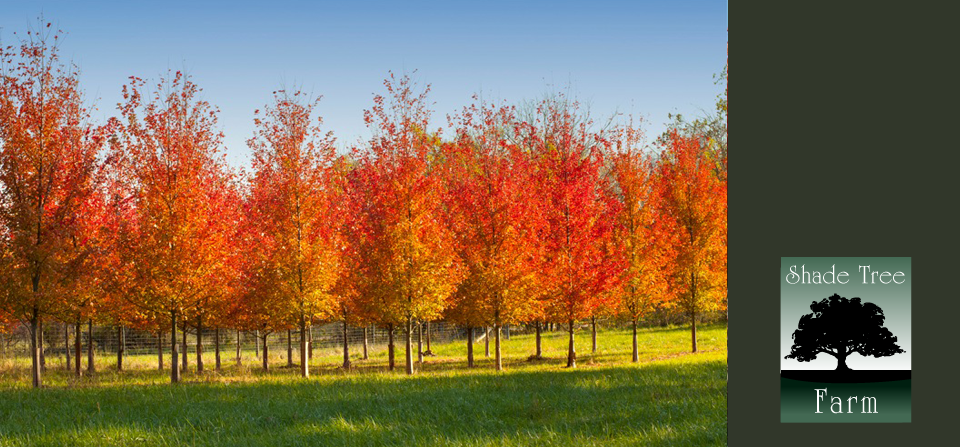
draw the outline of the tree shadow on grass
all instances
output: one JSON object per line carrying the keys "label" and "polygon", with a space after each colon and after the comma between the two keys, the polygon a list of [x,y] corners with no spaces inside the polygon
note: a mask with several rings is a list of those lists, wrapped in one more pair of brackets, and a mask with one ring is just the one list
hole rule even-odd
{"label": "tree shadow on grass", "polygon": [[571,444],[590,440],[600,444],[722,445],[725,440],[726,363],[723,359],[692,363],[647,364],[638,368],[610,367],[573,370],[515,371],[509,374],[426,375],[409,378],[390,375],[348,375],[327,380],[275,383],[201,384],[173,387],[110,387],[94,389],[0,392],[0,407],[6,428],[0,428],[0,441],[29,438],[36,445],[91,444],[107,435],[140,437],[148,444],[180,440],[197,445],[495,445]]}

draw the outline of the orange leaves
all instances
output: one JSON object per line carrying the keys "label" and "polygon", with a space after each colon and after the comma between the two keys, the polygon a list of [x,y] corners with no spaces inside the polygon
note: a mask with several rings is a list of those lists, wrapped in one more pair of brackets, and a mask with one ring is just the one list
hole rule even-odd
{"label": "orange leaves", "polygon": [[142,102],[144,81],[134,77],[125,89],[127,102],[118,105],[124,120],[113,148],[114,174],[123,184],[123,191],[132,201],[131,217],[136,221],[135,226],[126,226],[125,242],[120,248],[126,265],[131,266],[136,290],[130,295],[140,306],[157,312],[187,314],[200,314],[213,293],[214,278],[229,277],[225,255],[230,249],[228,227],[220,225],[222,218],[231,215],[226,211],[236,199],[231,199],[231,177],[220,155],[220,136],[216,129],[215,109],[198,98],[200,88],[179,71],[171,77],[159,80],[154,90],[147,93],[148,102]]}
{"label": "orange leaves", "polygon": [[715,165],[696,137],[686,137],[672,131],[667,140],[667,145],[659,171],[661,179],[659,193],[661,217],[676,237],[676,256],[672,268],[671,285],[677,296],[681,307],[687,312],[694,313],[721,307],[726,297],[726,281],[727,209],[726,182],[719,179],[714,172]]}
{"label": "orange leaves", "polygon": [[262,117],[255,120],[257,127],[255,136],[247,141],[254,155],[254,175],[251,181],[250,205],[256,219],[249,222],[257,228],[260,243],[250,247],[260,264],[253,267],[257,273],[251,276],[261,284],[251,284],[252,290],[262,290],[267,283],[271,292],[246,296],[252,300],[273,300],[289,309],[286,315],[273,314],[277,308],[258,303],[250,309],[261,308],[260,322],[280,326],[298,321],[311,321],[314,317],[331,313],[335,307],[333,289],[341,272],[340,227],[341,214],[337,211],[337,202],[341,199],[334,168],[334,140],[330,134],[324,134],[320,127],[321,119],[312,120],[313,110],[319,100],[301,99],[301,92],[275,91],[275,103],[266,108]]}
{"label": "orange leaves", "polygon": [[98,190],[99,173],[96,159],[105,129],[88,125],[89,114],[83,106],[78,84],[79,75],[75,66],[65,66],[60,62],[56,44],[49,41],[50,32],[40,32],[23,41],[17,51],[12,47],[0,50],[0,57],[10,68],[0,79],[0,173],[0,242],[5,266],[0,268],[0,306],[5,306],[18,318],[25,318],[27,314],[43,314],[61,309],[72,296],[65,285],[73,282],[76,271],[72,267],[88,256],[95,256],[95,246],[82,226],[98,211],[93,208]]}

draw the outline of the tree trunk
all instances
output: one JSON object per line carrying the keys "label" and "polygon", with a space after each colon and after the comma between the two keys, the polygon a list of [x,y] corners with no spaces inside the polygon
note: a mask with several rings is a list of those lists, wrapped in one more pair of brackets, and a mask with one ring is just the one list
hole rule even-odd
{"label": "tree trunk", "polygon": [[314,351],[313,338],[312,324],[311,324],[308,329],[308,360],[312,360]]}
{"label": "tree trunk", "polygon": [[220,343],[220,330],[219,326],[215,328],[215,370],[219,373],[221,370],[221,366]]}
{"label": "tree trunk", "polygon": [[692,352],[696,353],[697,352],[697,348],[696,325],[696,315],[695,313],[691,313],[692,319],[691,332],[692,330]]}
{"label": "tree trunk", "polygon": [[369,359],[368,354],[368,327],[366,324],[363,329],[363,360],[367,360]]}
{"label": "tree trunk", "polygon": [[542,359],[542,345],[541,324],[539,321],[535,321],[535,334],[536,348],[535,359]]}
{"label": "tree trunk", "polygon": [[171,329],[172,327],[171,336],[171,383],[178,383],[180,380],[180,376],[178,352],[178,348],[177,335],[178,331],[177,322],[177,315],[175,311],[171,311]]}
{"label": "tree trunk", "polygon": [[422,370],[423,358],[424,355],[423,350],[423,323],[418,322],[417,326],[418,336],[417,344],[418,358],[418,364]]}
{"label": "tree trunk", "polygon": [[[39,321],[39,309],[34,306],[30,321],[31,325],[30,330],[30,336],[32,368],[32,385],[34,388],[38,388],[42,386],[41,375],[40,358],[39,349],[40,351],[38,331]],[[35,292],[36,290],[36,283],[35,285]]]}
{"label": "tree trunk", "polygon": [[243,365],[242,364],[241,340],[241,333],[240,329],[236,329],[236,363],[238,367]]}
{"label": "tree trunk", "polygon": [[268,348],[268,340],[267,338],[269,334],[265,332],[262,338],[263,344],[262,361],[263,371],[269,371]]}
{"label": "tree trunk", "polygon": [[40,367],[41,371],[45,372],[46,370],[45,354],[44,343],[44,339],[43,322],[41,318],[38,323],[38,335],[39,339],[38,343],[39,349],[39,355]]}
{"label": "tree trunk", "polygon": [[468,367],[470,368],[474,367],[474,359],[473,346],[474,342],[473,335],[473,327],[468,325],[467,332],[468,337],[467,344],[467,355]]}
{"label": "tree trunk", "polygon": [[342,367],[345,371],[351,368],[351,363],[349,357],[348,329],[347,321],[343,321],[343,363]]}
{"label": "tree trunk", "polygon": [[489,358],[490,356],[490,345],[489,341],[490,335],[490,331],[488,326],[484,326],[484,330],[485,352],[485,357]]}
{"label": "tree trunk", "polygon": [[92,319],[88,319],[88,365],[87,370],[91,373],[95,372],[94,352],[93,333]]}
{"label": "tree trunk", "polygon": [[75,374],[78,378],[82,376],[81,362],[82,348],[82,336],[81,323],[79,318],[75,324]]}
{"label": "tree trunk", "polygon": [[497,371],[503,371],[502,362],[501,339],[501,327],[498,322],[494,324],[495,342],[495,367]]}
{"label": "tree trunk", "polygon": [[182,352],[180,357],[182,362],[182,369],[181,373],[186,373],[188,370],[188,357],[187,334],[187,329],[186,324],[184,324],[181,331],[182,335]]}
{"label": "tree trunk", "polygon": [[71,358],[72,358],[70,351],[69,334],[69,324],[64,323],[64,335],[65,333],[64,343],[66,363],[66,369],[68,373],[72,368]]}
{"label": "tree trunk", "polygon": [[592,347],[592,353],[596,353],[597,349],[597,332],[596,317],[591,315]]}
{"label": "tree trunk", "polygon": [[433,354],[431,348],[431,325],[430,321],[426,321],[426,350],[423,354],[427,356],[432,356]]}
{"label": "tree trunk", "polygon": [[412,343],[413,327],[413,319],[410,317],[408,317],[405,326],[405,360],[406,374],[413,375]]}
{"label": "tree trunk", "polygon": [[158,330],[157,337],[157,344],[158,366],[158,370],[162,371],[164,367],[163,361],[162,338],[162,331]]}
{"label": "tree trunk", "polygon": [[256,358],[260,358],[260,337],[259,330],[255,330],[255,354]]}
{"label": "tree trunk", "polygon": [[292,355],[292,330],[288,329],[287,332],[287,367],[293,367],[294,365]]}
{"label": "tree trunk", "polygon": [[312,344],[310,338],[306,335],[308,335],[305,319],[301,319],[300,324],[300,371],[303,378],[309,378],[309,361],[312,350]]}
{"label": "tree trunk", "polygon": [[389,370],[392,371],[395,369],[395,350],[394,337],[393,324],[391,323],[387,325],[388,333],[388,358]]}
{"label": "tree trunk", "polygon": [[123,365],[124,343],[124,336],[123,325],[117,327],[118,352],[117,350],[117,371],[123,371]]}
{"label": "tree trunk", "polygon": [[632,358],[632,362],[636,363],[639,361],[638,350],[637,326],[638,322],[637,319],[633,319],[632,326],[632,339],[633,345]]}
{"label": "tree trunk", "polygon": [[843,354],[845,355],[837,355],[838,364],[836,370],[837,371],[849,371],[851,370],[847,364],[846,361],[848,354]]}
{"label": "tree trunk", "polygon": [[508,324],[504,325],[503,326],[504,339],[509,340],[510,340],[510,325]]}
{"label": "tree trunk", "polygon": [[570,319],[569,322],[569,339],[568,356],[568,360],[567,367],[572,368],[576,368],[576,354],[574,342],[574,320]]}

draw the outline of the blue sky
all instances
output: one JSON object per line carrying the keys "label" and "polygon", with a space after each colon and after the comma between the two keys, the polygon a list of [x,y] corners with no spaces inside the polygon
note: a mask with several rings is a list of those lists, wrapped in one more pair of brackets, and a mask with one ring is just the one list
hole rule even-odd
{"label": "blue sky", "polygon": [[372,94],[383,92],[382,81],[390,71],[413,73],[419,81],[431,84],[435,128],[446,125],[446,116],[470,103],[472,94],[519,103],[568,86],[598,120],[617,112],[642,116],[650,138],[662,131],[669,112],[691,115],[711,111],[722,86],[715,85],[713,76],[721,71],[727,58],[727,3],[723,1],[539,1],[511,2],[405,1],[301,2],[280,0],[259,2],[167,1],[84,2],[22,0],[5,2],[0,19],[2,44],[15,43],[15,35],[36,26],[39,13],[67,33],[60,54],[82,66],[81,83],[88,99],[97,103],[96,119],[115,115],[121,87],[130,75],[153,79],[170,69],[187,71],[204,91],[203,98],[218,107],[229,162],[237,167],[249,165],[245,140],[253,134],[252,112],[270,101],[273,89],[296,86],[324,97],[318,110],[343,147],[370,136],[362,121],[362,111],[372,105]]}

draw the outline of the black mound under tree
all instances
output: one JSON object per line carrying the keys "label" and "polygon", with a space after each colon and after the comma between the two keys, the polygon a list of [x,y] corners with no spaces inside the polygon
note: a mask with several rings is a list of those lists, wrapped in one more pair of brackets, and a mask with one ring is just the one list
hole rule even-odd
{"label": "black mound under tree", "polygon": [[850,370],[846,363],[846,358],[854,352],[864,356],[882,357],[906,352],[896,344],[897,338],[888,329],[883,326],[885,318],[882,309],[873,303],[863,303],[860,298],[848,299],[835,294],[818,302],[814,301],[810,307],[813,313],[801,317],[798,328],[792,335],[794,342],[790,354],[785,357],[803,362],[811,361],[821,353],[827,354],[836,358],[838,362],[836,370]]}

